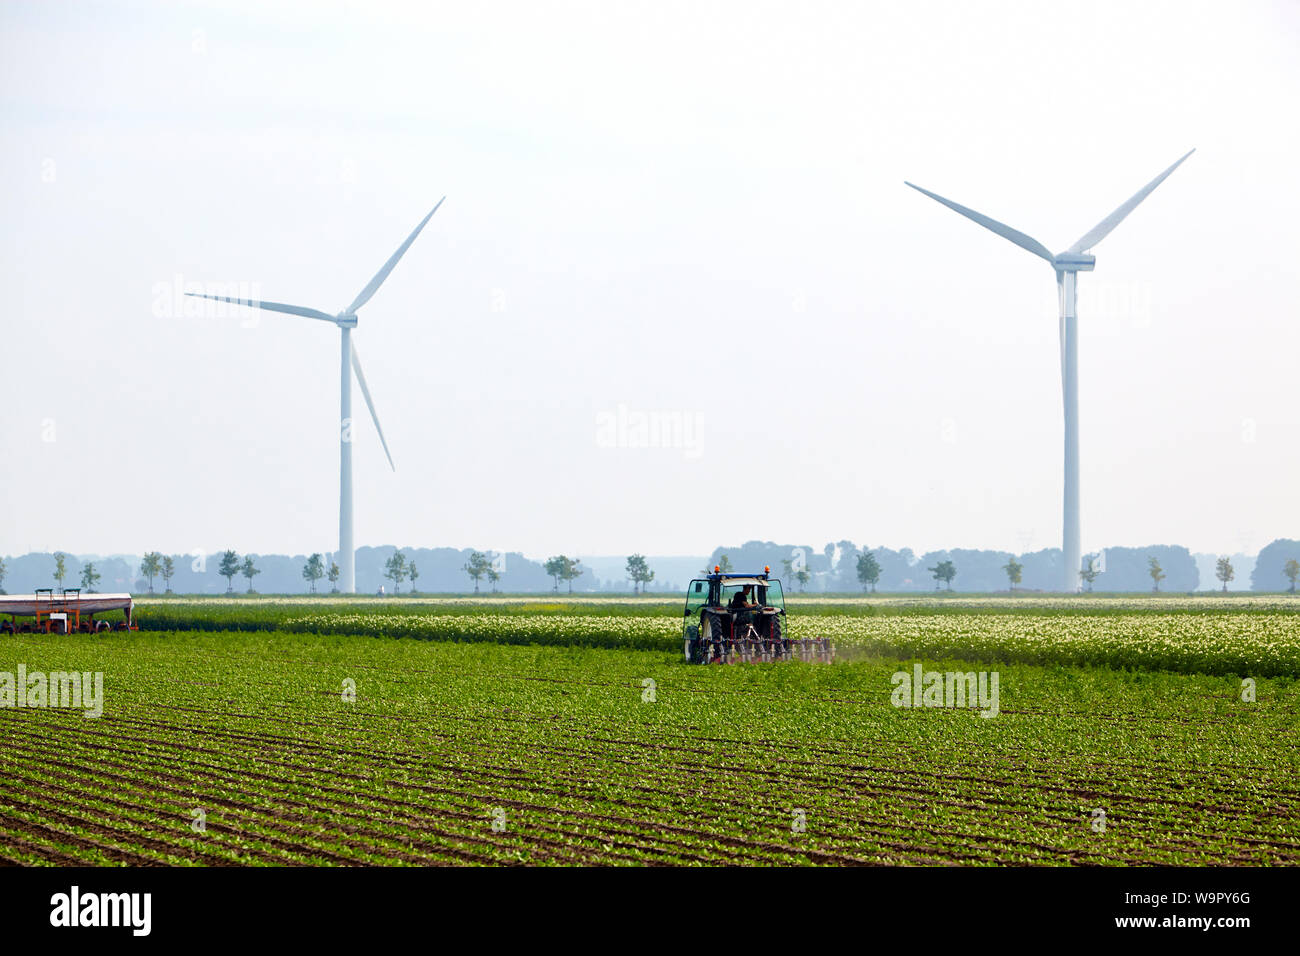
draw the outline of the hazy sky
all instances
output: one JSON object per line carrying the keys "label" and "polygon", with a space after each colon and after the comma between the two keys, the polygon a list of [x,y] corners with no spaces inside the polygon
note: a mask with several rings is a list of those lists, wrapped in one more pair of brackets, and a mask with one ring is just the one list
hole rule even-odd
{"label": "hazy sky", "polygon": [[[361,316],[355,338],[398,470],[391,472],[356,393],[357,544],[447,545],[557,553],[691,553],[749,539],[1027,550],[1060,545],[1062,412],[1054,274],[1045,263],[902,185],[905,178],[1004,221],[1061,251],[1190,147],[1198,151],[1096,249],[1097,271],[1079,278],[1083,547],[1168,543],[1234,553],[1299,533],[1300,190],[1297,185],[1300,4],[649,3],[0,4],[0,281],[7,293],[0,378],[0,551],[329,551],[337,547],[339,332],[325,323],[276,314],[188,315],[170,290],[186,283],[242,283],[264,299],[342,310],[439,198],[447,201]],[[669,448],[639,448],[638,414],[672,423]]]}

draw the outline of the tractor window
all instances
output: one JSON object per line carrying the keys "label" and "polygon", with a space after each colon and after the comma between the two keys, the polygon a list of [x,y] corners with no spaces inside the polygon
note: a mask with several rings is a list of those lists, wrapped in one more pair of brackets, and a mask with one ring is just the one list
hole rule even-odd
{"label": "tractor window", "polygon": [[[724,585],[721,590],[721,604],[724,606],[729,606],[736,595],[744,590],[744,585]],[[756,603],[758,599],[757,595],[752,592],[749,596],[748,603]]]}
{"label": "tractor window", "polygon": [[684,616],[691,617],[704,605],[708,603],[709,585],[708,580],[693,580],[688,587],[687,599]]}
{"label": "tractor window", "polygon": [[784,610],[784,601],[782,587],[779,580],[771,579],[768,583],[766,590],[766,605]]}

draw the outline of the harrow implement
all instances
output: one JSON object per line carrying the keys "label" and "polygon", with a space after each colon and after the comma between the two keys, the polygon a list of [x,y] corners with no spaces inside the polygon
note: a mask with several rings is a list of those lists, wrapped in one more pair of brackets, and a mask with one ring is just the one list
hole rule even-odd
{"label": "harrow implement", "polygon": [[[813,663],[829,663],[834,660],[835,648],[830,638],[791,639],[773,639],[758,637],[715,638],[703,643],[694,663],[725,664],[741,664],[798,661]],[[691,651],[688,647],[686,654],[691,661]]]}

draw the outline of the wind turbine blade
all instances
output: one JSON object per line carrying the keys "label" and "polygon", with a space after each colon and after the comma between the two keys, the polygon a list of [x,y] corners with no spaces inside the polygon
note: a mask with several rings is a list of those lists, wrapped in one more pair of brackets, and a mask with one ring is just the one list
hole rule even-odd
{"label": "wind turbine blade", "polygon": [[905,184],[955,211],[1049,262],[1054,262],[1054,256],[1045,246],[1031,237],[1006,225],[906,181]]}
{"label": "wind turbine blade", "polygon": [[242,306],[302,316],[335,323],[336,318],[321,311],[313,309],[280,303],[261,300],[251,300],[197,293],[184,293],[189,296],[227,302]]}
{"label": "wind turbine blade", "polygon": [[445,199],[445,195],[417,226],[409,236],[345,311],[350,314],[354,313],[366,303],[378,289]]}
{"label": "wind turbine blade", "polygon": [[395,467],[384,436],[366,381],[359,359],[355,344],[353,342],[351,350],[351,363],[363,396],[370,413],[391,468],[395,472]]}
{"label": "wind turbine blade", "polygon": [[1069,253],[1080,254],[1092,248],[1107,235],[1125,218],[1160,184],[1196,150],[1194,149],[1187,153],[1099,223],[1070,247]]}

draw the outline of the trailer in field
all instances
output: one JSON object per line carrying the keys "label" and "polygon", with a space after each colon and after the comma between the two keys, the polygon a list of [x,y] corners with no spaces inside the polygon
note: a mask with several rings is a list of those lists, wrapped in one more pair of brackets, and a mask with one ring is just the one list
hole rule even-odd
{"label": "trailer in field", "polygon": [[[0,630],[9,633],[20,632],[65,633],[136,629],[133,617],[133,597],[126,593],[104,594],[96,593],[82,594],[80,589],[38,589],[34,594],[12,595],[0,595]],[[105,619],[95,620],[95,615],[122,611],[122,620],[112,623]]]}

